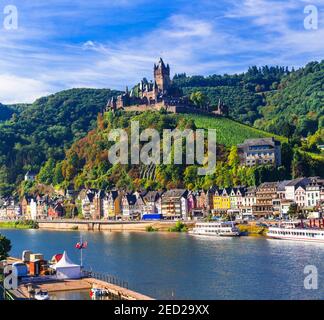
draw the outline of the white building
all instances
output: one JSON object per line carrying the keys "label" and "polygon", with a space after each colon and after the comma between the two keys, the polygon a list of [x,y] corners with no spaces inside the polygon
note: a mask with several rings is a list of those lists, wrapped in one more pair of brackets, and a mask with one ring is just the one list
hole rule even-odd
{"label": "white building", "polygon": [[32,220],[36,220],[37,218],[37,202],[32,198],[30,202],[30,215]]}
{"label": "white building", "polygon": [[285,199],[289,200],[296,201],[295,196],[295,192],[300,186],[305,187],[308,183],[309,185],[310,179],[308,178],[302,178],[304,177],[300,178],[294,179],[288,182],[285,186]]}
{"label": "white building", "polygon": [[295,191],[295,201],[299,208],[305,208],[307,206],[306,197],[306,187],[302,186],[299,186]]}
{"label": "white building", "polygon": [[249,216],[253,215],[253,206],[256,205],[256,187],[248,187],[245,192],[245,196],[243,197],[242,198],[241,212],[243,217],[245,216]]}
{"label": "white building", "polygon": [[35,181],[36,175],[36,173],[30,171],[26,172],[26,173],[24,177],[24,180],[27,181]]}
{"label": "white building", "polygon": [[311,182],[306,186],[306,207],[311,208],[312,208],[319,204],[320,200],[321,182],[322,180],[317,179],[319,178],[311,178]]}

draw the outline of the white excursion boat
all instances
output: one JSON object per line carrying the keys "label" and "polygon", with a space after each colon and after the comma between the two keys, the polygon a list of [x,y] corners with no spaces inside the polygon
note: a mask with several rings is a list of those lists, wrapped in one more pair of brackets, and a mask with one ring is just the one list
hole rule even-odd
{"label": "white excursion boat", "polygon": [[239,236],[240,234],[239,230],[235,227],[233,222],[198,222],[193,229],[194,230],[189,231],[190,234],[195,235],[219,236],[225,237],[226,236],[231,237],[235,236]]}
{"label": "white excursion boat", "polygon": [[267,233],[267,237],[277,239],[304,241],[324,243],[324,229],[316,228],[309,228],[304,226],[303,222],[295,221],[285,222],[277,226],[269,227],[269,231]]}

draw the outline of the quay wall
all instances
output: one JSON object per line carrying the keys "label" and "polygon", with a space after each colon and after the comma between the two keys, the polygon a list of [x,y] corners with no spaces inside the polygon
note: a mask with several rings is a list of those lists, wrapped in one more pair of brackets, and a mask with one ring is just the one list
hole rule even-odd
{"label": "quay wall", "polygon": [[[66,230],[96,231],[137,231],[141,232],[146,231],[147,227],[152,227],[158,231],[168,231],[168,229],[174,226],[176,222],[172,221],[168,222],[164,221],[131,222],[118,222],[96,221],[90,221],[92,222],[85,221],[79,222],[81,221],[38,221],[38,225],[40,229]],[[194,222],[184,222],[189,227],[193,226]]]}

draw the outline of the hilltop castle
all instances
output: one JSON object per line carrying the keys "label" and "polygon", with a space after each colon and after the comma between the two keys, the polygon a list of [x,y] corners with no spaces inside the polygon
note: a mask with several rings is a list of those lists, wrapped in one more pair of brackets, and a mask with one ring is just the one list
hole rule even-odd
{"label": "hilltop castle", "polygon": [[133,90],[129,91],[127,87],[125,93],[116,97],[111,98],[108,102],[106,108],[107,111],[111,110],[114,111],[118,110],[133,111],[137,111],[141,112],[149,110],[165,110],[172,113],[201,113],[223,115],[227,112],[226,108],[220,101],[216,110],[212,112],[207,104],[204,108],[199,108],[193,104],[188,97],[183,96],[181,91],[173,86],[170,76],[170,67],[168,63],[166,66],[161,57],[157,64],[154,64],[153,72],[154,76],[154,81],[148,81],[144,78]]}

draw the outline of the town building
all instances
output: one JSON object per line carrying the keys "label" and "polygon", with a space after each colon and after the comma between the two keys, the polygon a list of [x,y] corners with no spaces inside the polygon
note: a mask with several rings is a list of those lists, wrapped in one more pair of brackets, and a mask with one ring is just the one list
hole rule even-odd
{"label": "town building", "polygon": [[303,209],[307,206],[306,195],[306,186],[300,185],[295,191],[295,201],[299,209]]}
{"label": "town building", "polygon": [[84,217],[89,219],[91,218],[93,213],[94,213],[94,207],[93,200],[95,196],[95,191],[90,189],[85,189],[80,192],[78,197],[81,202],[81,212],[83,216]]}
{"label": "town building", "polygon": [[227,213],[227,210],[231,209],[231,205],[230,196],[231,189],[229,188],[225,188],[222,190],[215,190],[214,196],[213,199],[213,207],[212,212],[218,214],[223,214]]}
{"label": "town building", "polygon": [[103,199],[105,195],[105,192],[102,190],[96,190],[94,193],[94,197],[92,198],[92,202],[90,206],[90,212],[92,219],[101,219],[103,216]]}
{"label": "town building", "polygon": [[27,171],[24,177],[24,180],[30,182],[31,182],[35,181],[36,177],[36,173],[31,171]]}
{"label": "town building", "polygon": [[308,208],[312,208],[318,205],[320,201],[321,191],[321,189],[324,183],[324,180],[319,178],[320,177],[312,177],[311,176],[310,181],[306,186],[306,207]]}
{"label": "town building", "polygon": [[242,204],[240,208],[243,219],[245,217],[252,217],[253,215],[253,208],[256,204],[256,187],[250,187],[246,188],[244,197],[242,199]]}
{"label": "town building", "polygon": [[208,210],[208,192],[205,192],[204,190],[201,190],[193,192],[194,198],[195,196],[195,206],[191,208],[191,214],[190,212],[191,217],[195,218],[202,217],[206,215]]}
{"label": "town building", "polygon": [[[278,199],[278,194],[277,194],[279,182],[265,182],[260,185],[257,189],[256,194],[256,203],[253,207],[253,214],[257,217],[268,217],[273,215],[274,214],[273,201],[274,200]],[[278,210],[276,213],[279,214]],[[280,201],[278,204],[280,205]]]}
{"label": "town building", "polygon": [[162,215],[167,219],[175,219],[186,218],[188,215],[187,199],[188,191],[185,189],[173,189],[167,191],[163,193],[161,201]]}
{"label": "town building", "polygon": [[285,199],[290,200],[296,201],[295,197],[296,195],[296,191],[300,186],[304,188],[308,183],[309,185],[310,180],[309,178],[305,178],[304,177],[300,178],[294,179],[288,182],[285,186]]}
{"label": "town building", "polygon": [[161,199],[163,192],[155,191],[150,191],[144,195],[143,198],[144,204],[142,207],[142,216],[145,215],[155,214],[159,215],[162,214]]}
{"label": "town building", "polygon": [[122,207],[121,201],[122,195],[122,193],[117,190],[112,190],[105,194],[103,201],[103,214],[105,219],[108,219],[113,220],[119,218],[121,218],[122,211],[121,207]]}
{"label": "town building", "polygon": [[259,139],[248,139],[244,141],[244,143],[238,145],[238,153],[240,157],[241,164],[248,166],[261,165],[268,165],[281,166],[281,143],[273,138],[261,138]]}
{"label": "town building", "polygon": [[139,198],[137,198],[135,194],[127,193],[125,193],[122,197],[122,216],[124,219],[128,219],[132,220],[140,217],[141,213],[141,206],[144,202]]}
{"label": "town building", "polygon": [[56,218],[60,218],[64,216],[65,214],[65,210],[64,206],[62,202],[58,201],[59,202],[53,202],[49,204],[47,214],[49,217]]}

